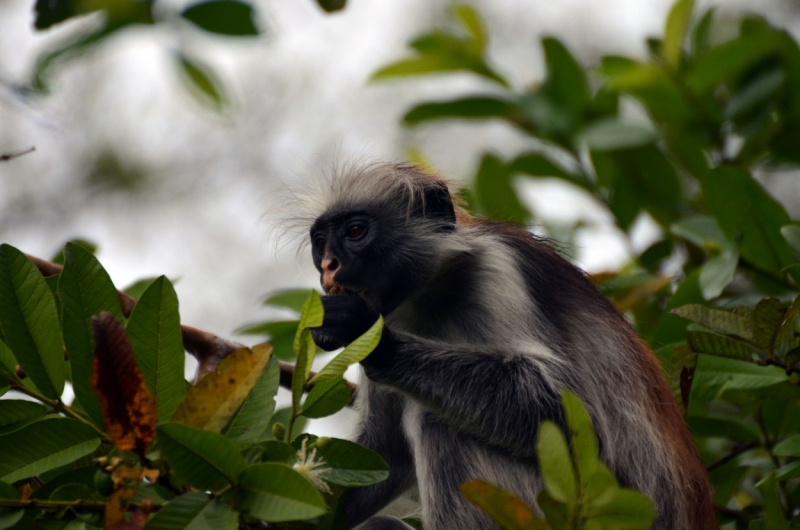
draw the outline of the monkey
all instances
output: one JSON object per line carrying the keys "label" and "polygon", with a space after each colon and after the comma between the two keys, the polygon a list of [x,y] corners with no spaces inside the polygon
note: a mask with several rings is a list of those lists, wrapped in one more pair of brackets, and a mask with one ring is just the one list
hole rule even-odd
{"label": "monkey", "polygon": [[360,363],[362,372],[355,400],[358,419],[354,441],[378,453],[390,467],[386,482],[348,491],[340,502],[349,529],[364,523],[367,530],[410,529],[401,519],[375,515],[405,491],[417,487],[425,530],[485,530],[498,528],[489,517],[459,494],[459,484],[472,479],[485,480],[503,488],[537,509],[536,498],[543,486],[537,471],[535,448],[539,424],[547,419],[566,429],[559,397],[567,387],[588,407],[601,456],[623,486],[641,491],[653,500],[656,512],[653,530],[716,529],[709,481],[678,407],[667,386],[655,355],[580,269],[568,262],[546,241],[520,226],[480,219],[464,210],[450,181],[406,164],[378,163],[347,167],[319,180],[313,190],[296,194],[297,221],[305,230],[323,290],[323,325],[311,330],[315,342],[327,352],[346,346],[362,334],[383,314],[386,323],[377,347]]}

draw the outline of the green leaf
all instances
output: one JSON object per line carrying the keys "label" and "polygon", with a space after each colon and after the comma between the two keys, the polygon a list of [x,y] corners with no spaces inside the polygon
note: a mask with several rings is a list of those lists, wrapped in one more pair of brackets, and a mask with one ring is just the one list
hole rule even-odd
{"label": "green leaf", "polygon": [[719,296],[731,281],[733,280],[738,266],[739,256],[738,252],[734,250],[730,250],[713,257],[704,264],[699,279],[700,286],[705,300],[711,300]]}
{"label": "green leaf", "polygon": [[484,154],[476,178],[474,188],[478,201],[485,213],[494,219],[519,223],[524,223],[530,218],[531,214],[520,202],[512,184],[512,172],[504,162],[494,155],[490,154]]}
{"label": "green leaf", "polygon": [[196,492],[181,495],[164,505],[147,523],[144,530],[236,530],[238,515],[229,505],[217,500],[212,499],[205,493]]}
{"label": "green leaf", "polygon": [[[58,490],[65,486],[85,486],[95,490],[94,479],[98,469],[97,465],[88,465],[69,470],[57,475],[55,478],[46,478],[46,483],[31,495],[31,499],[50,500],[53,495]],[[54,472],[59,472],[57,468]]]}
{"label": "green leaf", "polygon": [[693,435],[697,437],[726,438],[732,440],[754,442],[760,442],[761,438],[759,430],[754,426],[748,425],[736,418],[706,417],[688,417],[687,422]]}
{"label": "green leaf", "polygon": [[48,410],[45,407],[37,403],[25,400],[4,399],[0,401],[0,435],[17,430],[22,427],[31,422],[43,418]]}
{"label": "green leaf", "polygon": [[555,177],[560,178],[587,190],[593,191],[593,184],[580,175],[576,175],[569,172],[542,154],[532,152],[520,155],[509,164],[509,167],[512,172],[517,172],[537,177]]}
{"label": "green leaf", "polygon": [[587,505],[584,512],[587,528],[596,529],[618,529],[633,530],[640,529],[645,530],[650,528],[656,516],[652,501],[646,496],[638,492],[627,489],[618,489],[612,498],[602,503],[592,503]]}
{"label": "green leaf", "polygon": [[224,96],[221,83],[215,74],[206,66],[194,59],[192,59],[181,53],[177,55],[178,64],[183,74],[182,78],[186,83],[188,87],[201,103],[205,104],[218,111],[222,109],[225,104],[225,96]]}
{"label": "green leaf", "polygon": [[775,475],[773,471],[759,483],[757,487],[761,494],[765,518],[764,526],[764,530],[789,530],[789,525],[785,518],[784,514],[783,505],[779,491],[777,481],[773,479]]}
{"label": "green leaf", "polygon": [[686,344],[680,344],[676,346],[666,346],[665,350],[671,350],[667,372],[667,379],[672,395],[683,412],[689,396],[689,389],[697,361],[697,355]]}
{"label": "green leaf", "polygon": [[768,34],[764,35],[742,36],[714,48],[697,60],[686,78],[686,83],[692,91],[698,94],[705,94],[720,82],[734,78],[776,50],[778,40],[775,34]]}
{"label": "green leaf", "polygon": [[567,505],[570,513],[574,510],[577,503],[578,488],[569,448],[562,432],[553,422],[545,421],[540,425],[536,448],[540,472],[544,483],[544,487],[552,498]]}
{"label": "green leaf", "polygon": [[657,139],[653,131],[640,126],[621,122],[614,118],[603,119],[587,126],[580,135],[578,141],[584,143],[591,149],[602,151],[624,149],[651,144]]}
{"label": "green leaf", "polygon": [[[6,344],[3,341],[1,336],[0,338],[0,381],[14,381],[16,377],[16,370],[17,362],[13,354]],[[1,329],[0,331],[0,335],[2,335]]]}
{"label": "green leaf", "polygon": [[642,208],[648,211],[659,224],[666,228],[672,225],[683,211],[681,186],[674,166],[659,148],[654,145],[608,151],[591,151],[591,159],[596,171],[598,185],[609,190],[608,203],[620,227],[627,230]]}
{"label": "green leaf", "polygon": [[785,481],[800,477],[800,460],[795,460],[789,464],[781,467],[777,469],[774,476],[776,480],[781,481]]}
{"label": "green leaf", "polygon": [[185,353],[183,347],[177,296],[171,283],[165,276],[161,276],[150,285],[137,302],[127,324],[126,329],[137,363],[143,374],[148,386],[155,396],[158,410],[159,421],[167,421],[183,400],[186,389],[184,374]]}
{"label": "green leaf", "polygon": [[236,505],[254,517],[270,522],[278,522],[309,519],[324,514],[328,509],[319,491],[302,475],[290,467],[277,463],[266,463],[252,466],[243,474],[241,482],[241,491]]}
{"label": "green leaf", "polygon": [[781,233],[786,241],[790,246],[793,252],[796,261],[800,262],[800,225],[794,224],[789,224],[781,227]]}
{"label": "green leaf", "polygon": [[751,362],[753,361],[753,356],[757,351],[749,347],[744,343],[722,335],[698,331],[689,331],[687,340],[693,352],[708,354]]}
{"label": "green leaf", "polygon": [[49,418],[27,425],[16,431],[0,436],[0,453],[3,457],[0,461],[0,481],[13,482],[36,475],[72,462],[93,452],[100,444],[96,431],[91,427],[79,421],[65,418]]}
{"label": "green leaf", "polygon": [[137,280],[123,288],[122,291],[127,294],[131,297],[138,300],[146,290],[154,281],[158,279],[157,277],[148,277]]}
{"label": "green leaf", "polygon": [[590,92],[584,69],[564,45],[555,38],[549,37],[542,39],[542,43],[547,69],[545,85],[545,90],[549,97],[576,113],[581,112],[590,101]]}
{"label": "green leaf", "polygon": [[729,242],[716,220],[712,217],[708,216],[697,216],[683,219],[671,226],[670,230],[673,234],[690,242],[702,249],[721,249],[725,251],[735,250],[735,246]]}
{"label": "green leaf", "polygon": [[512,494],[490,483],[478,480],[472,480],[461,484],[459,488],[463,496],[487,513],[498,525],[503,530],[549,530],[548,525],[538,517],[529,506]]}
{"label": "green leaf", "polygon": [[584,490],[594,472],[598,461],[598,447],[590,416],[580,399],[568,389],[565,389],[561,399],[570,433],[572,452],[576,466],[577,474]]}
{"label": "green leaf", "polygon": [[247,465],[234,443],[219,434],[195,429],[176,423],[165,423],[157,427],[158,442],[163,455],[178,476],[194,487],[202,490],[217,491],[223,490],[231,484],[235,484]]}
{"label": "green leaf", "polygon": [[309,296],[309,289],[286,289],[272,292],[264,298],[263,305],[268,306],[276,306],[290,309],[299,314],[302,312],[303,307]]}
{"label": "green leaf", "polygon": [[346,381],[345,382],[342,375],[334,379],[314,385],[308,395],[303,406],[302,414],[308,418],[321,418],[334,414],[349,404],[353,398],[353,393]]}
{"label": "green leaf", "polygon": [[688,28],[694,6],[694,0],[678,0],[671,9],[667,19],[662,47],[662,54],[667,64],[671,66],[674,70],[679,70],[681,62],[684,38]]}
{"label": "green leaf", "polygon": [[710,400],[718,397],[728,390],[744,390],[751,391],[768,388],[779,384],[787,380],[786,372],[778,367],[770,366],[758,366],[749,362],[745,362],[716,356],[700,355],[694,377],[694,382],[692,386],[692,399]]}
{"label": "green leaf", "polygon": [[300,408],[300,403],[316,352],[316,346],[310,333],[309,328],[322,326],[324,311],[319,293],[312,291],[303,308],[294,341],[293,348],[297,356],[292,382],[292,408],[299,414]]}
{"label": "green leaf", "polygon": [[684,341],[687,333],[686,321],[676,315],[672,314],[670,310],[689,304],[703,302],[704,300],[699,284],[699,276],[701,272],[699,269],[695,269],[685,277],[665,307],[665,312],[659,320],[653,341],[658,344],[671,345]]}
{"label": "green leaf", "polygon": [[10,508],[8,509],[0,509],[0,529],[5,529],[15,527],[20,521],[25,514],[25,510],[19,509]]}
{"label": "green leaf", "polygon": [[228,439],[240,443],[255,443],[263,437],[269,427],[271,414],[275,407],[275,398],[280,382],[280,371],[278,359],[272,357],[264,369],[260,378],[230,422],[223,432]]}
{"label": "green leaf", "polygon": [[[250,335],[265,335],[268,341],[273,347],[273,354],[281,360],[295,360],[295,354],[293,348],[294,338],[297,332],[298,324],[298,320],[291,320],[289,321],[277,321],[254,324],[242,327],[235,331],[237,334]],[[304,293],[305,298],[307,298],[307,289]]]}
{"label": "green leaf", "polygon": [[309,381],[309,384],[316,385],[330,381],[337,378],[345,373],[346,369],[351,365],[359,362],[367,357],[375,348],[379,344],[382,334],[384,323],[383,317],[379,316],[378,320],[361,336],[348,346],[332,360]]}
{"label": "green leaf", "polygon": [[346,6],[346,0],[317,0],[318,5],[325,11],[330,13],[341,10]]}
{"label": "green leaf", "polygon": [[494,97],[470,97],[448,101],[427,103],[415,106],[402,118],[405,125],[416,125],[423,122],[449,118],[476,119],[507,118],[511,115],[515,107],[513,103],[507,100]]}
{"label": "green leaf", "polygon": [[652,118],[657,122],[677,125],[684,129],[684,124],[697,118],[694,109],[688,102],[682,87],[676,84],[675,80],[669,76],[665,68],[658,64],[638,62],[624,57],[608,56],[603,58],[599,72],[608,78],[608,89],[615,90],[628,93],[638,99],[645,107]]}
{"label": "green leaf", "polygon": [[261,461],[266,462],[271,461],[271,462],[294,463],[297,459],[297,451],[290,445],[282,441],[276,440],[267,440],[259,443],[256,447],[261,450]]}
{"label": "green leaf", "polygon": [[191,5],[181,13],[182,17],[192,22],[202,29],[214,33],[231,36],[254,36],[260,34],[253,21],[254,12],[251,4],[234,0],[210,0]]}
{"label": "green leaf", "polygon": [[[322,326],[324,315],[324,310],[320,296],[317,291],[311,291],[303,306],[293,346],[296,354],[298,353],[304,341],[301,333],[308,328],[313,328]],[[310,364],[307,369],[310,370]]]}
{"label": "green leaf", "polygon": [[782,306],[781,302],[774,298],[766,298],[759,301],[753,312],[753,339],[755,343],[764,348],[771,350],[775,336],[776,336],[786,310]]}
{"label": "green leaf", "polygon": [[800,435],[795,435],[777,444],[772,451],[775,456],[800,456]]}
{"label": "green leaf", "polygon": [[23,370],[45,396],[52,399],[60,399],[65,384],[65,366],[62,340],[54,298],[44,279],[33,263],[22,252],[9,245],[3,243],[0,247],[0,328],[7,344],[13,353]]}
{"label": "green leaf", "polygon": [[670,313],[699,324],[721,334],[741,337],[747,340],[752,340],[753,336],[753,325],[751,319],[733,312],[730,312],[717,309],[713,309],[697,304],[689,304],[672,310]]}
{"label": "green leaf", "polygon": [[81,246],[73,243],[67,243],[64,252],[64,267],[60,276],[58,287],[63,310],[63,337],[70,363],[74,392],[83,409],[95,424],[102,427],[103,420],[99,402],[90,385],[93,358],[95,345],[90,325],[92,317],[105,310],[119,320],[123,320],[118,294],[108,274],[93,254]]}
{"label": "green leaf", "polygon": [[488,39],[481,20],[478,14],[472,6],[465,4],[458,4],[451,7],[451,11],[454,17],[468,33],[476,45],[476,48],[481,51],[485,49]]}
{"label": "green leaf", "polygon": [[371,80],[377,80],[395,77],[402,77],[442,72],[450,72],[469,69],[461,62],[450,57],[441,55],[423,55],[421,56],[398,61],[380,69],[373,74]]}
{"label": "green leaf", "polygon": [[793,343],[792,339],[794,335],[794,331],[800,312],[800,295],[798,295],[784,314],[782,320],[774,338],[774,346],[780,356],[784,356],[790,350]]}
{"label": "green leaf", "polygon": [[9,484],[5,482],[0,482],[0,498],[4,499],[8,499],[15,500],[19,499],[19,496],[15,488]]}
{"label": "green leaf", "polygon": [[361,487],[381,482],[387,479],[389,475],[388,466],[378,454],[356,443],[340,439],[332,438],[323,443],[317,442],[321,447],[317,447],[317,457],[323,459],[325,464],[332,469],[323,475],[323,479],[329,483],[350,487]]}
{"label": "green leaf", "polygon": [[791,252],[780,231],[790,220],[782,206],[774,199],[744,170],[738,168],[723,166],[711,171],[703,177],[701,183],[706,202],[729,240],[739,242],[739,252],[745,260],[778,277],[782,276],[781,268],[793,264]]}

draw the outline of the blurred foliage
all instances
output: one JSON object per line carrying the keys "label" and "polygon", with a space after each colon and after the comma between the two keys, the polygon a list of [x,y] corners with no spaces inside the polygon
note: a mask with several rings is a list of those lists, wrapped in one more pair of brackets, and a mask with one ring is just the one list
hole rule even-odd
{"label": "blurred foliage", "polygon": [[[727,528],[796,528],[800,523],[800,338],[798,286],[800,282],[800,226],[762,184],[760,176],[775,170],[797,169],[800,162],[800,48],[792,35],[754,14],[740,17],[736,31],[722,31],[730,21],[717,16],[714,8],[695,15],[692,0],[680,0],[671,8],[662,37],[648,39],[649,56],[645,59],[606,55],[595,68],[584,68],[557,38],[541,39],[547,71],[542,83],[522,88],[513,87],[485,56],[487,36],[476,12],[465,5],[454,8],[454,30],[437,29],[410,42],[414,55],[378,70],[373,79],[465,71],[489,80],[493,86],[487,93],[417,104],[404,115],[403,124],[413,128],[436,120],[502,120],[538,141],[539,148],[507,158],[491,152],[484,153],[468,193],[468,205],[475,213],[504,221],[539,221],[520,199],[515,182],[519,179],[558,179],[589,194],[610,213],[625,236],[640,216],[646,213],[661,227],[661,238],[617,272],[597,274],[590,278],[617,306],[658,354],[667,379],[682,406],[713,483],[720,522]],[[642,109],[645,118],[624,110],[623,100]]]}
{"label": "blurred foliage", "polygon": [[[91,26],[80,35],[49,50],[38,58],[29,89],[38,93],[48,92],[53,67],[68,59],[86,52],[126,29],[135,26],[153,26],[166,27],[168,31],[177,32],[181,20],[204,32],[223,37],[256,37],[262,33],[257,24],[257,13],[253,4],[240,0],[207,0],[190,4],[178,13],[166,11],[158,0],[36,0],[34,7],[34,27],[41,31],[68,20],[90,14],[100,14],[100,22]],[[195,95],[201,103],[217,111],[222,110],[226,103],[225,91],[221,81],[211,68],[195,58],[190,58],[191,54],[188,50],[181,49],[173,54],[175,67],[180,73],[191,93]],[[346,0],[318,0],[318,4],[326,13],[344,9]]]}

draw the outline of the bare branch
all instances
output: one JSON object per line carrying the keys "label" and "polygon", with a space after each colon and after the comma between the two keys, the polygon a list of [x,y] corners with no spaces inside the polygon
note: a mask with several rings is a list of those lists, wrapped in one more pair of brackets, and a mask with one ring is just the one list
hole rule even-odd
{"label": "bare branch", "polygon": [[16,151],[4,153],[0,156],[0,162],[4,162],[12,159],[35,151],[36,150],[35,146],[30,146],[30,147]]}

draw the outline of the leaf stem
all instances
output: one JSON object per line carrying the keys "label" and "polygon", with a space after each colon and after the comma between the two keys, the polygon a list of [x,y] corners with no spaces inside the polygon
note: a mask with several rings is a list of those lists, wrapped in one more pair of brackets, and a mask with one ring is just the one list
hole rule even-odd
{"label": "leaf stem", "polygon": [[36,399],[47,405],[56,411],[63,414],[67,417],[80,421],[93,428],[101,439],[105,442],[113,444],[111,438],[102,430],[95,425],[87,418],[62,402],[61,400],[54,400],[50,399],[38,392],[24,385],[22,381],[18,379],[11,384],[12,389]]}

